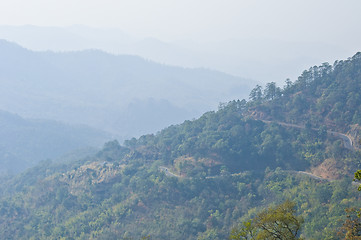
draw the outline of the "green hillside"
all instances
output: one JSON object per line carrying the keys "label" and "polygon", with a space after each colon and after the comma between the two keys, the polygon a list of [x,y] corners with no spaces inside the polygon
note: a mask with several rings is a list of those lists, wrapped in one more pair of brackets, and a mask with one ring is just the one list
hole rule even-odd
{"label": "green hillside", "polygon": [[[267,84],[261,96],[252,96],[256,103],[267,101],[262,104],[257,104],[253,109],[257,115],[275,120],[296,123],[309,123],[316,127],[325,126],[330,129],[337,130],[344,132],[350,131],[355,124],[361,124],[361,108],[360,104],[361,100],[361,53],[357,53],[353,57],[343,61],[337,61],[332,65],[325,63],[320,66],[315,66],[306,71],[293,83],[287,80],[283,89],[278,88],[272,83]],[[251,92],[253,93],[257,92],[257,87]]]}
{"label": "green hillside", "polygon": [[361,55],[357,54],[349,60],[337,62],[333,65],[325,64],[306,71],[293,83],[289,81],[283,89],[271,82],[263,89],[259,86],[252,90],[249,102],[236,100],[220,105],[218,111],[206,113],[198,119],[169,127],[154,135],[146,135],[125,141],[123,147],[116,141],[106,143],[103,149],[94,156],[62,164],[45,162],[14,178],[2,180],[0,203],[0,235],[7,239],[198,239],[227,239],[232,227],[253,217],[267,206],[280,203],[288,198],[296,204],[297,214],[304,218],[300,235],[305,239],[344,239],[339,233],[347,215],[345,208],[361,206],[361,195],[352,183],[352,175],[360,166],[359,133],[359,116],[361,100],[358,96],[361,84]]}

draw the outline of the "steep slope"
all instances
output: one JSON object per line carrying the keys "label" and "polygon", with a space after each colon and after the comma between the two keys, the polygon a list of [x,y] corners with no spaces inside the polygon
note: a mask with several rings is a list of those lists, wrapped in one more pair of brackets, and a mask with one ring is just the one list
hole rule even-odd
{"label": "steep slope", "polygon": [[[85,124],[101,129],[116,133],[121,136],[134,136],[157,131],[166,126],[196,117],[206,110],[215,108],[219,102],[228,101],[249,91],[250,82],[243,79],[218,72],[205,69],[190,69],[168,66],[149,61],[136,56],[114,55],[95,50],[56,53],[52,52],[32,52],[12,43],[0,40],[0,79],[3,86],[0,90],[0,109],[14,112],[26,117],[52,119],[70,123]],[[144,119],[137,127],[131,126],[134,117]],[[158,121],[146,121],[160,115],[164,116]],[[149,110],[143,112],[144,107]]]}
{"label": "steep slope", "polygon": [[[117,141],[108,142],[100,152],[93,156],[77,161],[59,164],[44,163],[14,178],[4,180],[5,184],[1,187],[0,210],[0,234],[8,239],[125,239],[149,236],[153,239],[226,239],[232,225],[240,221],[248,219],[265,206],[288,199],[295,201],[299,213],[305,220],[301,235],[306,239],[335,239],[341,223],[346,217],[345,208],[360,206],[361,196],[351,183],[351,173],[358,167],[361,152],[357,149],[353,150],[344,147],[343,139],[334,134],[328,134],[327,130],[346,131],[353,122],[337,122],[327,111],[319,116],[317,124],[313,122],[314,105],[325,94],[312,93],[311,86],[321,91],[338,81],[334,74],[335,68],[325,73],[330,77],[323,79],[315,78],[300,90],[298,82],[282,90],[278,89],[279,94],[270,98],[267,91],[261,93],[259,98],[248,101],[234,101],[221,105],[218,111],[206,113],[198,119],[171,126],[154,135],[150,134],[128,140],[121,147]],[[337,178],[322,175],[318,177],[309,173],[311,169],[327,169],[331,166],[337,166],[330,170]],[[299,102],[293,102],[298,96],[304,96],[309,110],[292,112]],[[357,63],[359,58],[355,57],[338,66],[337,71],[350,72],[349,66]],[[350,110],[346,107],[339,109],[341,117]],[[360,70],[355,72],[352,79],[359,79]],[[293,119],[294,125],[303,127],[294,127],[289,123]],[[272,109],[283,109],[275,114]],[[296,90],[288,94],[290,88]],[[326,125],[319,127],[318,122]]]}

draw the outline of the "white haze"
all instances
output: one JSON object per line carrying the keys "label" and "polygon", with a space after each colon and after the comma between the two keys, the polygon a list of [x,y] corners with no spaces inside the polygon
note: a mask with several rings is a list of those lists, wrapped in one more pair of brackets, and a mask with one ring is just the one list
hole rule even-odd
{"label": "white haze", "polygon": [[[71,1],[39,0],[28,1],[14,0],[10,1],[4,0],[0,2],[0,25],[7,26],[33,25],[38,26],[57,26],[62,28],[47,28],[40,30],[19,33],[19,29],[6,32],[2,26],[0,37],[17,42],[26,47],[41,50],[75,50],[87,48],[99,48],[112,53],[122,53],[139,55],[159,62],[190,67],[205,67],[264,82],[274,81],[281,83],[288,77],[294,79],[306,68],[327,61],[332,63],[335,59],[345,59],[360,50],[361,31],[359,27],[361,2],[356,0],[341,1],[301,0],[292,1],[286,0],[222,0],[184,0],[180,1],[164,0],[138,0],[126,1],[104,0],[76,0]],[[79,27],[75,25],[84,25],[92,28]],[[44,34],[52,37],[43,38]]]}

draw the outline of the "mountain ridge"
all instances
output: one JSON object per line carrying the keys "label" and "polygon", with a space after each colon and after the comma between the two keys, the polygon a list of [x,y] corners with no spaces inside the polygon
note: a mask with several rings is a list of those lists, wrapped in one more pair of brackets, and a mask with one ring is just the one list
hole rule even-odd
{"label": "mountain ridge", "polygon": [[[54,119],[69,123],[84,124],[118,134],[121,138],[130,137],[157,131],[166,126],[197,117],[206,109],[216,108],[219,103],[230,100],[235,96],[247,92],[250,88],[246,80],[219,72],[205,69],[190,69],[164,65],[160,64],[134,56],[113,55],[97,50],[88,50],[80,52],[67,52],[59,53],[30,51],[8,42],[1,41],[0,48],[1,53],[0,78],[4,87],[0,92],[0,108],[11,112],[15,112],[25,117],[36,118]],[[147,106],[152,109],[147,115],[143,115],[141,119],[145,119],[163,115],[158,123],[148,123],[144,120],[137,129],[122,127],[118,122],[118,118],[126,123],[127,108],[132,104]],[[169,113],[164,112],[162,108],[167,101]]]}

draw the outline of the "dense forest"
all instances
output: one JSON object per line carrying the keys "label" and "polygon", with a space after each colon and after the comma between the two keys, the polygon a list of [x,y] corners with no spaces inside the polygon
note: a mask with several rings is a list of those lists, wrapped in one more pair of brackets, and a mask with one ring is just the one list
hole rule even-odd
{"label": "dense forest", "polygon": [[[353,174],[360,167],[361,82],[361,53],[346,60],[311,68],[303,73],[294,83],[287,79],[283,88],[269,82],[264,88],[257,86],[251,91],[249,100],[236,100],[220,104],[218,110],[205,113],[199,118],[166,128],[156,134],[145,135],[127,140],[121,145],[116,140],[106,143],[100,152],[74,161],[45,161],[17,176],[4,176],[0,188],[0,234],[5,239],[202,239],[255,239],[244,230],[261,223],[269,215],[287,215],[278,210],[285,205],[297,220],[294,225],[294,239],[350,239],[349,225],[361,226],[356,210],[361,205],[361,195],[353,181]],[[273,239],[263,231],[258,231],[258,239]]]}

